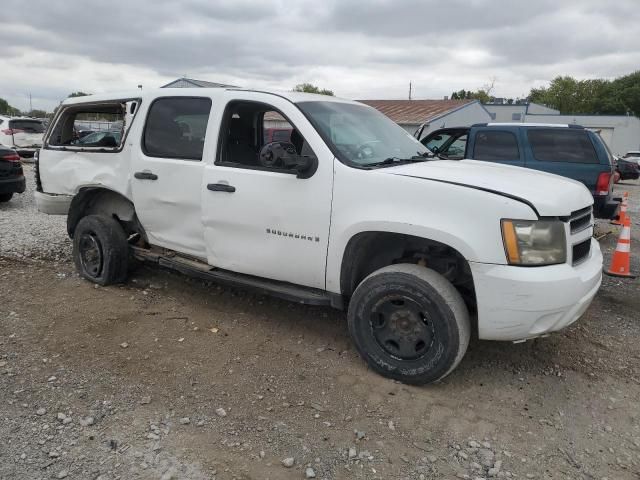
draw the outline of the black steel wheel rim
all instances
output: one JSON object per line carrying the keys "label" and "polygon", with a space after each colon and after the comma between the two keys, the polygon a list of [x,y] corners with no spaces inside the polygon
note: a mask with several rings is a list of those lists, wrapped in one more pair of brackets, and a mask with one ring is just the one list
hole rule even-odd
{"label": "black steel wheel rim", "polygon": [[436,337],[433,323],[426,308],[414,299],[400,295],[386,296],[377,302],[371,310],[370,323],[375,340],[384,351],[395,358],[402,360],[415,360],[424,356],[430,350]]}
{"label": "black steel wheel rim", "polygon": [[84,271],[93,278],[97,278],[101,274],[103,266],[103,257],[102,246],[98,238],[92,233],[83,233],[79,240],[79,250],[80,260]]}

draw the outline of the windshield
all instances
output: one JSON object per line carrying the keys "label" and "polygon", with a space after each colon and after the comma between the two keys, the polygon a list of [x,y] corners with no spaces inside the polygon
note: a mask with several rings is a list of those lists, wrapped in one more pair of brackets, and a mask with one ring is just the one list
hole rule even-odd
{"label": "windshield", "polygon": [[311,121],[337,157],[344,163],[356,166],[367,167],[384,165],[402,161],[412,161],[424,160],[429,152],[423,145],[406,131],[387,117],[371,107],[355,104],[332,102],[314,102],[298,102],[299,107]]}
{"label": "windshield", "polygon": [[9,120],[9,128],[16,130],[21,130],[27,133],[44,133],[44,127],[41,121],[35,120]]}

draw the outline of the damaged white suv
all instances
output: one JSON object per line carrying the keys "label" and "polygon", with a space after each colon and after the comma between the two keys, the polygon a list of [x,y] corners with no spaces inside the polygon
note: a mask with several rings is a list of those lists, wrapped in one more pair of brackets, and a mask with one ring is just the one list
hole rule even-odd
{"label": "damaged white suv", "polygon": [[[75,262],[82,276],[101,285],[125,281],[132,257],[201,278],[255,289],[299,302],[347,309],[349,330],[355,345],[372,368],[386,376],[410,383],[427,383],[443,378],[461,361],[474,330],[481,339],[517,341],[556,331],[576,321],[588,307],[601,284],[602,256],[597,242],[592,239],[592,196],[582,184],[561,177],[515,167],[468,160],[431,159],[426,148],[378,111],[358,103],[326,96],[219,88],[161,90],[68,99],[62,104],[48,132],[37,163],[37,205],[42,212],[67,215]],[[84,118],[101,118],[120,130],[93,143],[79,143],[74,137],[74,121]],[[283,141],[270,142],[269,131],[285,131]]]}

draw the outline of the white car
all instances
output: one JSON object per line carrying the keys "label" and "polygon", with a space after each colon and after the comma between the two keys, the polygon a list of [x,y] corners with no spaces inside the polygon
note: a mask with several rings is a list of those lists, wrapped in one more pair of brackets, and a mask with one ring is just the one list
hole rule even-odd
{"label": "white car", "polygon": [[636,161],[640,167],[640,151],[629,151],[622,157],[626,160]]}
{"label": "white car", "polygon": [[[37,161],[37,204],[40,211],[68,215],[67,223],[77,269],[84,278],[102,285],[125,281],[131,252],[137,258],[193,276],[251,288],[299,302],[346,309],[350,334],[359,352],[378,373],[409,383],[428,383],[442,378],[454,369],[465,353],[473,330],[481,339],[519,341],[557,331],[576,321],[588,307],[601,283],[602,257],[598,243],[593,238],[592,196],[582,184],[562,177],[516,167],[469,160],[431,159],[425,147],[377,110],[355,102],[319,95],[216,88],[159,90],[67,99],[58,110]],[[124,120],[119,142],[109,146],[74,145],[73,119],[86,113]],[[264,131],[279,117],[278,128],[291,128],[290,142],[265,142]]]}
{"label": "white car", "polygon": [[43,136],[45,129],[41,120],[25,117],[12,117],[0,115],[0,144],[14,149],[23,158],[32,158],[37,149],[42,146]]}

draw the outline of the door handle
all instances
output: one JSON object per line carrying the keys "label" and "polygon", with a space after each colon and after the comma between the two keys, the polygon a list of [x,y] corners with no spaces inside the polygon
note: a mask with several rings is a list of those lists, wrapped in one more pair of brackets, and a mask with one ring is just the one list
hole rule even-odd
{"label": "door handle", "polygon": [[232,193],[236,191],[236,187],[226,184],[220,183],[216,183],[214,184],[208,184],[207,187],[208,190],[213,191],[225,192]]}
{"label": "door handle", "polygon": [[158,176],[149,171],[144,171],[140,172],[135,172],[133,176],[137,179],[144,180],[157,180]]}

